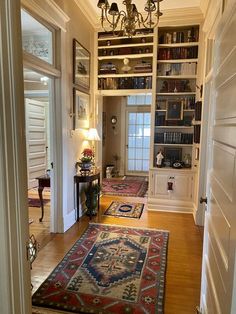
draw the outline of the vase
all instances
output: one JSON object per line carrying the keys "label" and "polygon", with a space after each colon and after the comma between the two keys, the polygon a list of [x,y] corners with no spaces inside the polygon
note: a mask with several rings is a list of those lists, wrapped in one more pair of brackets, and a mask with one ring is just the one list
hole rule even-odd
{"label": "vase", "polygon": [[92,165],[92,163],[90,162],[79,162],[78,165],[80,168],[81,175],[82,174],[89,173],[91,169]]}

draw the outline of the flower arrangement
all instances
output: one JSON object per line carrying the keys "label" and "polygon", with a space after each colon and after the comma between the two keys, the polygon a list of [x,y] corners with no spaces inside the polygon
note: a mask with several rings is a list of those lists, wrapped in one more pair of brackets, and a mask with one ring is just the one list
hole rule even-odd
{"label": "flower arrangement", "polygon": [[94,153],[92,149],[88,148],[85,148],[82,153],[82,158],[81,156],[80,161],[85,163],[86,162],[90,162],[92,161],[94,157]]}

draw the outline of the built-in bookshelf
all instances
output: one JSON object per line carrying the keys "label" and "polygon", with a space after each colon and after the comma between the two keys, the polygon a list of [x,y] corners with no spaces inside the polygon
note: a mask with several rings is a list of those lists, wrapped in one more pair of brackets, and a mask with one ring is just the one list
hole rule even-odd
{"label": "built-in bookshelf", "polygon": [[154,142],[154,150],[153,166],[156,167],[156,155],[161,151],[164,157],[161,167],[172,167],[175,162],[180,162],[182,168],[192,169],[193,150],[194,144],[200,142],[200,125],[195,117],[196,113],[196,83],[198,62],[199,26],[186,26],[181,27],[159,28],[158,35],[157,70],[155,113]]}
{"label": "built-in bookshelf", "polygon": [[116,33],[98,33],[98,90],[127,90],[152,91],[153,60],[154,38],[153,29],[140,29],[133,38],[128,38]]}

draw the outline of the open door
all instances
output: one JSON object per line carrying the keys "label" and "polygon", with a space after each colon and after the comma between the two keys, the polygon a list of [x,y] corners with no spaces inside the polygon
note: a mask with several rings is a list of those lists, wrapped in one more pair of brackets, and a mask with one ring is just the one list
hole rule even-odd
{"label": "open door", "polygon": [[236,107],[235,103],[236,95],[236,38],[235,34],[236,26],[236,2],[225,12],[216,34],[213,85],[213,94],[211,98],[211,111],[213,115],[210,140],[211,152],[209,167],[208,171],[207,198],[207,209],[205,219],[205,226],[203,256],[202,282],[201,297],[201,313],[216,314],[231,314],[236,313],[236,302],[235,298],[236,280],[236,257],[235,253],[236,243],[236,134]]}

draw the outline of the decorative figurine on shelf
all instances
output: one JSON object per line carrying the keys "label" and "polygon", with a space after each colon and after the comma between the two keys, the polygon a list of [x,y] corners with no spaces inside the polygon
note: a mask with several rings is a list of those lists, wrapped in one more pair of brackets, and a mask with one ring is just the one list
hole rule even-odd
{"label": "decorative figurine on shelf", "polygon": [[124,64],[124,65],[121,69],[124,73],[128,73],[131,69],[131,66],[129,66],[129,59],[128,58],[124,58],[123,62]]}
{"label": "decorative figurine on shelf", "polygon": [[162,151],[161,151],[157,154],[156,159],[156,163],[157,167],[160,167],[158,168],[162,167],[162,162],[164,158],[163,154],[162,156]]}

